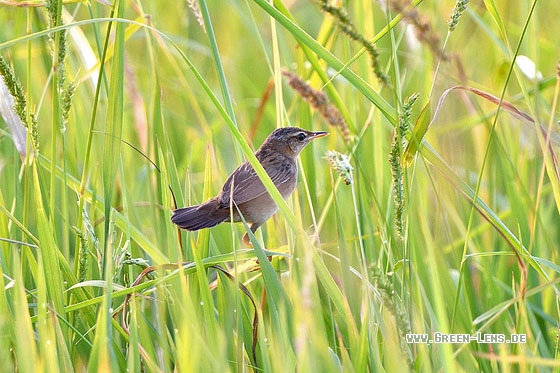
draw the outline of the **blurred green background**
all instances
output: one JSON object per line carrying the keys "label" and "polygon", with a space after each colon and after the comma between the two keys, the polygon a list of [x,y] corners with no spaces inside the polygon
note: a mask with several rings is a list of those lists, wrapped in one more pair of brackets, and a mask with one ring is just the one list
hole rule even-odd
{"label": "blurred green background", "polygon": [[[26,94],[27,154],[18,154],[6,118],[0,126],[0,269],[4,280],[0,295],[0,364],[8,371],[446,371],[558,371],[560,192],[558,162],[558,48],[560,31],[554,2],[453,1],[210,1],[20,2],[9,0],[0,2],[0,54]],[[295,194],[257,234],[260,244],[254,250],[242,246],[243,224],[225,224],[196,233],[178,232],[169,220],[172,208],[197,204],[218,193],[226,177],[277,127],[287,125],[330,132],[330,136],[312,143],[300,156],[300,179]],[[348,140],[284,81],[282,69],[296,73],[343,115],[349,136]],[[409,343],[407,333],[437,333],[526,334],[527,343]],[[347,186],[325,158],[328,149],[348,155],[354,182]],[[378,67],[389,77],[388,85],[377,79],[366,45],[376,45]],[[451,13],[466,4],[460,16],[453,31],[448,30]],[[406,105],[412,94],[419,94],[415,105]],[[140,275],[150,264],[156,272]],[[231,278],[212,267],[220,265]]]}

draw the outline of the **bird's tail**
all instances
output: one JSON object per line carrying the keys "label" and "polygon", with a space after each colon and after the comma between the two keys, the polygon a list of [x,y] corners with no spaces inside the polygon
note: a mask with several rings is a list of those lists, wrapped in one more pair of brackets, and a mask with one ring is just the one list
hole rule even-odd
{"label": "bird's tail", "polygon": [[216,208],[216,203],[214,200],[210,200],[205,203],[198,205],[174,210],[171,219],[172,222],[182,228],[190,231],[194,231],[205,228],[209,228],[226,221],[229,217],[229,213],[227,210],[223,211]]}

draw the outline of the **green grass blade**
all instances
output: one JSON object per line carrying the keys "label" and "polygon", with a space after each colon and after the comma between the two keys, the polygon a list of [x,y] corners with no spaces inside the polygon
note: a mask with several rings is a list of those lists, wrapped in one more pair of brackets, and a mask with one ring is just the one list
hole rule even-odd
{"label": "green grass blade", "polygon": [[[121,155],[121,145],[123,121],[124,59],[124,24],[118,22],[115,26],[115,36],[114,51],[109,89],[109,101],[103,148],[103,161],[102,165],[103,191],[105,201],[104,208],[105,223],[104,228],[104,275],[107,282],[107,287],[97,320],[97,329],[92,352],[92,358],[89,362],[88,369],[94,371],[118,370],[117,356],[112,343],[106,343],[113,340],[112,319],[112,300],[113,252],[116,248],[113,242],[112,221],[112,203],[115,190],[115,182]],[[121,18],[124,13],[124,4],[121,0],[115,4],[114,13],[116,17]],[[109,27],[107,37],[109,37],[111,27]]]}

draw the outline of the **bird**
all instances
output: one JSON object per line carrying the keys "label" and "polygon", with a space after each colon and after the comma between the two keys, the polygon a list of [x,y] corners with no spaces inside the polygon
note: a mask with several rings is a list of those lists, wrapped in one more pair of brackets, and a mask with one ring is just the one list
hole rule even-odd
{"label": "bird", "polygon": [[[195,231],[206,228],[210,228],[224,222],[236,222],[242,221],[240,213],[248,224],[250,229],[253,233],[269,219],[276,212],[278,208],[250,163],[246,161],[233,171],[227,179],[218,195],[201,204],[177,209],[172,212],[171,221],[179,227],[189,231]],[[273,131],[256,151],[255,156],[262,166],[284,199],[288,198],[296,188],[298,175],[297,157],[304,148],[314,139],[330,134],[324,131],[313,132],[296,127],[282,127]],[[248,233],[244,234],[242,241],[248,246],[252,246]],[[229,209],[233,206],[233,212]]]}

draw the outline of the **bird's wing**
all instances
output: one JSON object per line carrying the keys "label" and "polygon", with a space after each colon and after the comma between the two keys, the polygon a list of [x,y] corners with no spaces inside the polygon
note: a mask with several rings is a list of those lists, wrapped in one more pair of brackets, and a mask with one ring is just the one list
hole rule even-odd
{"label": "bird's wing", "polygon": [[[243,162],[229,177],[226,181],[218,197],[219,204],[224,208],[230,207],[230,194],[232,190],[233,183],[233,199],[236,204],[239,205],[254,199],[268,192],[251,165],[247,162]],[[292,192],[292,188],[288,185],[292,183],[295,185],[294,181],[297,174],[297,166],[285,158],[263,164],[265,170],[273,182],[285,198]]]}

